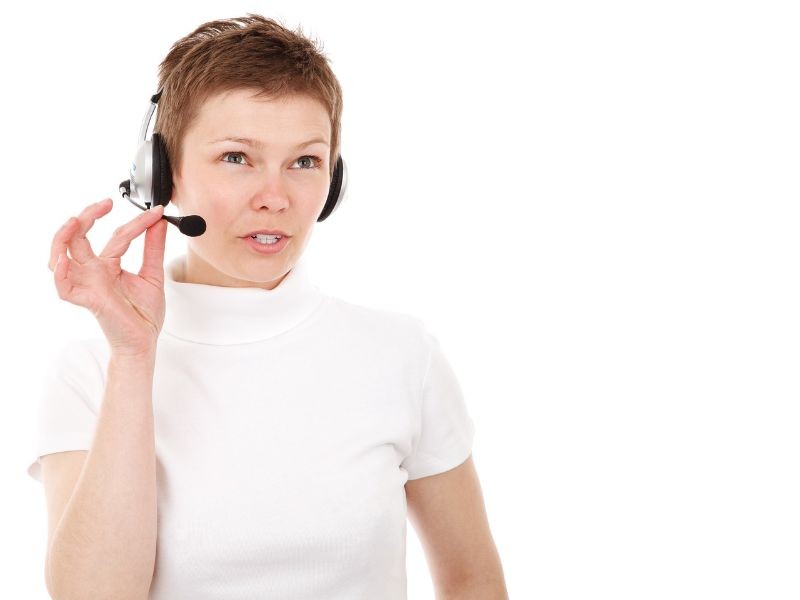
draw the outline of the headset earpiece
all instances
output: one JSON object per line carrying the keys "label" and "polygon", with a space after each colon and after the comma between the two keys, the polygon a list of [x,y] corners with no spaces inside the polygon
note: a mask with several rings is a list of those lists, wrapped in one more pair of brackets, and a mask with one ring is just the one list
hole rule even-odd
{"label": "headset earpiece", "polygon": [[169,202],[171,198],[173,186],[171,166],[165,145],[159,133],[152,133],[152,150],[153,154],[152,158],[153,172],[152,184],[153,198],[153,206],[162,205],[166,206]]}
{"label": "headset earpiece", "polygon": [[339,155],[332,175],[327,200],[316,222],[322,222],[332,214],[343,203],[345,195],[347,182],[347,170],[343,158]]}

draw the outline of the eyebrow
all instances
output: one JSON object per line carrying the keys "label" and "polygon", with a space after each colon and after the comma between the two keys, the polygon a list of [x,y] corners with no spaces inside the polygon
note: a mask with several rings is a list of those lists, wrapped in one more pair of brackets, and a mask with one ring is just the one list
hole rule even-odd
{"label": "eyebrow", "polygon": [[[210,141],[208,145],[226,141],[230,141],[244,144],[259,149],[263,148],[263,143],[259,141],[250,138],[233,136],[229,136]],[[317,137],[301,143],[296,146],[295,150],[308,146],[315,143],[321,143],[329,147],[329,143],[323,138]]]}

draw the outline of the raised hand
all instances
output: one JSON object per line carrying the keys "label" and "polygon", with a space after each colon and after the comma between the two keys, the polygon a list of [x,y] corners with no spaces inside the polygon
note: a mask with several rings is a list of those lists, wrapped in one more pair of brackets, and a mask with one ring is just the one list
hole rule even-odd
{"label": "raised hand", "polygon": [[[164,321],[165,309],[163,261],[167,226],[167,221],[162,218],[164,206],[157,206],[140,214],[116,229],[100,255],[95,255],[86,236],[96,219],[103,217],[112,209],[113,201],[109,198],[88,206],[76,217],[71,217],[56,233],[53,239],[48,266],[53,273],[59,298],[89,309],[98,321],[108,340],[112,354],[137,356],[153,352]],[[121,257],[128,249],[132,240],[145,231],[143,264],[137,276],[121,269]]]}

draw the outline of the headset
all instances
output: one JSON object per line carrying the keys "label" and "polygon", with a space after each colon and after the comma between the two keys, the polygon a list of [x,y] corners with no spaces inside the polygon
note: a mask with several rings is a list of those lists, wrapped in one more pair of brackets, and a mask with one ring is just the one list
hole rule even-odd
{"label": "headset", "polygon": [[[165,144],[159,133],[153,132],[150,139],[146,139],[147,130],[164,88],[152,96],[144,117],[137,142],[138,146],[130,170],[130,179],[120,183],[119,189],[121,194],[141,210],[148,210],[154,206],[161,205],[165,206],[169,203],[173,189],[172,172]],[[339,153],[332,176],[326,202],[316,222],[321,222],[328,218],[343,202],[346,195],[347,179],[347,168],[343,159]],[[177,226],[182,233],[191,237],[202,235],[206,229],[206,221],[200,215],[190,215],[179,217],[163,215],[162,218]],[[144,205],[137,203],[134,199],[142,201]]]}

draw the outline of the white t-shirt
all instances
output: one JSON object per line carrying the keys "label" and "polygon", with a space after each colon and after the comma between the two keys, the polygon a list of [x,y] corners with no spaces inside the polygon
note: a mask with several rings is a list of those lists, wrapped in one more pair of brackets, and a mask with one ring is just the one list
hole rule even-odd
{"label": "white t-shirt", "polygon": [[[404,314],[359,306],[323,293],[310,281],[303,258],[275,289],[233,288],[181,282],[186,263],[184,254],[165,265],[166,318],[157,347],[153,391],[158,497],[158,547],[150,599],[396,600],[406,598],[406,481],[447,471],[464,462],[471,453],[474,429],[458,382],[437,341],[420,319]],[[63,345],[42,386],[38,445],[28,474],[40,481],[39,455],[90,448],[104,389],[109,352],[105,337],[69,341]]]}

